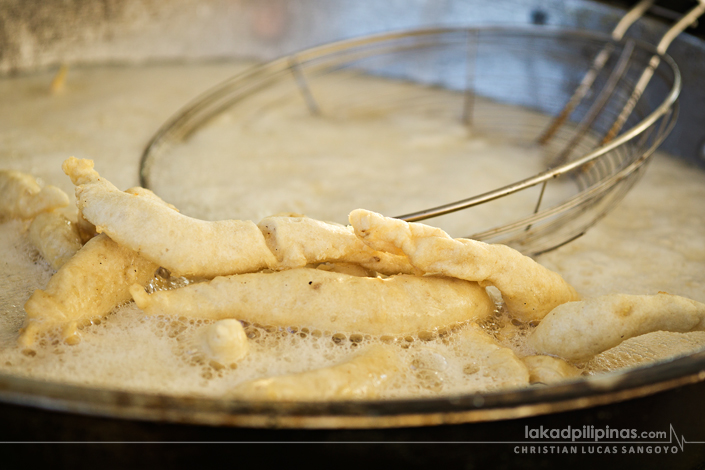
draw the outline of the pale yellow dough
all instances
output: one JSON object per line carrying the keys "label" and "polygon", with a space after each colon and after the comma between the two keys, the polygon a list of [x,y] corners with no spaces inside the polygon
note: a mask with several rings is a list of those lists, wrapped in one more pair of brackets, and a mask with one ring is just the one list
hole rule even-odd
{"label": "pale yellow dough", "polygon": [[268,246],[278,259],[280,269],[290,268],[326,262],[339,262],[354,263],[373,271],[389,275],[402,273],[411,274],[415,272],[406,257],[373,250],[358,239],[353,232],[351,227],[320,221],[303,216],[273,216],[261,220],[258,225],[264,236]]}
{"label": "pale yellow dough", "polygon": [[181,288],[149,294],[139,285],[133,286],[130,290],[138,307],[151,315],[169,315],[211,319],[232,318],[271,326],[304,326],[321,330],[355,332],[371,334],[405,334],[442,327],[453,323],[486,318],[493,312],[494,305],[484,290],[475,283],[445,277],[401,275],[384,278],[361,277],[309,268],[297,268],[280,272],[244,274],[216,278],[212,281],[192,284]]}
{"label": "pale yellow dough", "polygon": [[178,275],[210,278],[221,275],[257,271],[261,269],[276,266],[277,260],[266,245],[263,235],[252,221],[202,221],[185,216],[151,197],[126,193],[119,190],[95,171],[91,160],[81,160],[71,157],[64,162],[63,169],[76,186],[77,204],[84,218],[95,225],[98,232],[104,232],[121,245],[139,253],[144,257]]}
{"label": "pale yellow dough", "polygon": [[230,319],[225,319],[206,326],[200,336],[200,347],[205,354],[211,359],[223,365],[230,365],[236,363],[247,355],[249,351],[249,345],[247,336],[242,325],[238,320]]}
{"label": "pale yellow dough", "polygon": [[523,359],[529,370],[531,384],[539,383],[550,384],[577,377],[581,375],[581,371],[572,365],[561,359],[556,357],[542,355],[526,356]]}
{"label": "pale yellow dough", "polygon": [[8,218],[31,219],[40,213],[54,209],[65,207],[69,204],[68,196],[59,188],[49,185],[42,188],[34,177],[28,174],[12,170],[0,170],[0,220]]}
{"label": "pale yellow dough", "polygon": [[499,345],[496,340],[484,331],[476,324],[471,324],[460,332],[455,340],[454,348],[459,357],[464,361],[464,373],[468,375],[475,374],[482,374],[492,378],[492,384],[488,389],[496,389],[525,386],[529,384],[529,372],[527,367],[517,355],[509,348]]}
{"label": "pale yellow dough", "polygon": [[[77,223],[78,232],[84,244],[93,237],[97,235],[97,231],[95,225],[85,219],[82,212],[79,207]],[[125,190],[125,193],[150,199],[168,207],[178,212],[178,209],[174,206],[165,202],[150,190],[140,187],[135,187]]]}
{"label": "pale yellow dough", "polygon": [[119,245],[103,233],[90,240],[54,274],[44,290],[36,290],[25,304],[27,318],[24,330],[19,340],[23,346],[32,346],[37,334],[59,326],[63,328],[63,337],[70,342],[78,341],[77,327],[81,321],[88,321],[106,315],[119,305],[130,300],[129,286],[134,284],[145,285],[153,276],[158,266],[143,258],[133,251]]}
{"label": "pale yellow dough", "polygon": [[296,374],[260,379],[241,384],[233,390],[233,395],[238,398],[248,400],[307,401],[318,401],[371,398],[376,398],[392,376],[399,372],[399,361],[393,348],[376,344],[348,361],[332,366]]}
{"label": "pale yellow dough", "polygon": [[51,265],[53,269],[57,270],[71,258],[82,246],[82,241],[76,224],[70,221],[62,214],[56,211],[51,211],[38,214],[31,223],[29,230],[29,236],[30,240],[40,253],[45,260]]}
{"label": "pale yellow dough", "polygon": [[352,212],[349,218],[357,236],[373,249],[408,256],[412,266],[426,273],[442,275],[477,282],[482,286],[494,286],[499,290],[511,314],[525,321],[541,319],[556,306],[579,299],[577,293],[559,274],[553,272],[515,250],[503,245],[492,245],[470,239],[453,239],[441,229],[418,223],[408,223],[401,220],[389,218],[373,212],[359,209]]}
{"label": "pale yellow dough", "polygon": [[527,345],[538,353],[558,356],[568,360],[583,360],[615,346],[632,337],[659,330],[678,332],[705,330],[705,304],[681,297],[664,293],[653,295],[631,295],[619,294],[602,296],[577,302],[570,302],[555,308],[528,337]]}

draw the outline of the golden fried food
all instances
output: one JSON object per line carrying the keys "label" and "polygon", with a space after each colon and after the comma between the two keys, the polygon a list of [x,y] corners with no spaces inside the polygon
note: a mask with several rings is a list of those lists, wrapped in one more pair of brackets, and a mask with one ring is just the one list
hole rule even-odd
{"label": "golden fried food", "polygon": [[29,239],[38,250],[44,259],[51,265],[53,269],[57,270],[77,252],[82,246],[82,241],[76,224],[70,221],[62,214],[56,211],[51,211],[38,214],[33,220],[29,229]]}
{"label": "golden fried food", "polygon": [[306,265],[327,262],[344,262],[358,264],[370,270],[389,275],[402,273],[411,274],[415,271],[409,263],[406,257],[373,250],[358,239],[350,228],[339,224],[323,222],[303,216],[274,216],[266,218],[259,222],[258,226],[264,235],[267,245],[277,258],[280,268],[302,267]]}
{"label": "golden fried food", "polygon": [[0,170],[0,219],[10,218],[31,219],[40,213],[54,209],[65,207],[69,204],[68,196],[59,188],[49,185],[42,188],[34,177],[28,174],[12,170]]}
{"label": "golden fried food", "polygon": [[95,171],[91,160],[81,160],[71,157],[65,161],[62,168],[76,186],[77,204],[84,218],[94,224],[98,232],[104,232],[121,245],[139,253],[144,257],[178,275],[210,278],[221,275],[256,271],[277,265],[276,259],[266,245],[263,235],[252,221],[202,221],[182,215],[162,203],[144,195],[135,195],[120,191]]}
{"label": "golden fried food", "polygon": [[515,387],[529,385],[529,372],[526,365],[522,361],[511,349],[499,345],[497,341],[475,324],[471,324],[460,332],[455,341],[454,347],[455,351],[464,363],[463,370],[466,376],[471,376],[478,374],[484,377],[492,377],[491,389],[496,389],[508,387]]}
{"label": "golden fried food", "polygon": [[237,398],[253,400],[312,401],[376,398],[392,376],[399,371],[399,361],[393,348],[376,344],[348,361],[332,366],[296,374],[260,379],[241,384],[232,391]]}
{"label": "golden fried food", "polygon": [[249,350],[249,345],[247,336],[242,325],[239,321],[232,319],[225,319],[206,326],[201,333],[200,340],[200,349],[210,358],[223,365],[229,365],[237,362],[248,354]]}
{"label": "golden fried food", "polygon": [[133,251],[117,244],[106,235],[102,234],[92,239],[85,245],[55,273],[44,290],[36,290],[25,304],[27,318],[24,330],[19,340],[22,345],[31,347],[37,335],[55,327],[63,327],[63,337],[69,342],[78,341],[77,326],[81,322],[104,316],[121,304],[130,300],[129,286],[134,284],[145,285],[153,276],[158,266],[143,258]]}
{"label": "golden fried food", "polygon": [[468,239],[453,239],[441,229],[417,223],[408,223],[404,221],[385,217],[359,208],[350,214],[350,222],[357,236],[373,249],[407,256],[414,267],[426,273],[442,275],[477,282],[482,286],[496,286],[511,314],[525,321],[540,319],[558,305],[579,299],[577,293],[562,277],[515,250],[503,245],[492,245]]}
{"label": "golden fried food", "polygon": [[681,297],[664,293],[653,295],[636,295],[614,294],[564,304],[555,308],[528,337],[527,344],[538,353],[558,356],[568,360],[583,360],[617,345],[628,338],[659,330],[678,332],[705,330],[705,304]]}
{"label": "golden fried food", "polygon": [[211,319],[234,318],[263,325],[312,327],[323,330],[354,332],[373,334],[402,334],[428,330],[458,322],[483,319],[493,313],[494,305],[483,288],[472,282],[444,277],[401,275],[384,278],[361,277],[309,268],[297,268],[278,272],[244,274],[216,278],[212,281],[191,284],[177,289],[149,294],[139,285],[133,286],[130,290],[138,307],[150,315],[171,315]]}
{"label": "golden fried food", "polygon": [[581,375],[581,371],[565,361],[556,357],[541,355],[526,356],[522,359],[529,369],[530,378],[529,379],[531,384],[541,383],[546,384],[550,384],[577,377]]}
{"label": "golden fried food", "polygon": [[[93,237],[97,235],[97,231],[95,225],[85,219],[82,212],[79,207],[77,221],[77,228],[82,241],[84,244]],[[150,190],[140,187],[133,187],[124,191],[125,193],[146,198],[166,206],[179,213],[179,210],[174,206],[165,202]]]}

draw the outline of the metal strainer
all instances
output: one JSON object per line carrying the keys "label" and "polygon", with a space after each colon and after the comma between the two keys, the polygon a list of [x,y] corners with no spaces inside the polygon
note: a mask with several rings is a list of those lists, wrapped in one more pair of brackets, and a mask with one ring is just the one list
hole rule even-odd
{"label": "metal strainer", "polygon": [[[174,152],[203,132],[216,117],[230,113],[233,120],[252,120],[284,102],[295,100],[308,115],[341,122],[374,110],[393,110],[398,113],[421,113],[425,116],[450,115],[473,135],[510,143],[541,155],[543,171],[474,196],[449,201],[428,201],[432,208],[384,208],[386,215],[407,211],[399,217],[412,222],[435,218],[442,227],[444,219],[453,218],[453,235],[510,245],[531,256],[553,249],[579,237],[629,191],[651,156],[675,123],[681,81],[677,66],[665,52],[666,45],[655,47],[634,39],[622,39],[591,32],[561,30],[542,27],[485,27],[404,31],[338,42],[299,52],[253,68],[217,86],[182,109],[158,131],[144,151],[140,169],[141,184],[160,193],[158,172],[175,163]],[[401,100],[387,92],[377,92],[372,88],[337,86],[330,92],[324,83],[338,76],[342,82],[349,76],[374,78],[417,86],[419,93]],[[477,227],[477,209],[491,215],[489,224]],[[447,91],[447,99],[428,99],[429,90]],[[470,196],[476,184],[469,179],[461,190]],[[233,158],[254,158],[238,154],[234,147]],[[188,184],[189,174],[184,174],[182,184]],[[415,181],[407,180],[406,187],[414,187]],[[646,70],[652,76],[643,79]]]}

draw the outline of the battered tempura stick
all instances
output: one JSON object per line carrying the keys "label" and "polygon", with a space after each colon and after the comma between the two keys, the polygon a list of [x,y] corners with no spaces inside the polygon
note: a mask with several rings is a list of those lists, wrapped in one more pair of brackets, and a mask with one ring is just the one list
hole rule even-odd
{"label": "battered tempura stick", "polygon": [[67,206],[69,202],[68,196],[59,188],[49,185],[42,188],[33,176],[18,171],[10,170],[0,170],[0,220],[4,218],[11,218],[30,219],[42,212]]}
{"label": "battered tempura stick", "polygon": [[376,398],[392,376],[399,371],[398,357],[392,347],[376,345],[350,360],[333,366],[300,373],[256,380],[241,384],[232,391],[237,398],[251,400],[311,401]]}
{"label": "battered tempura stick", "polygon": [[167,291],[158,291],[148,295],[141,286],[133,286],[130,290],[138,307],[150,315],[169,315],[211,319],[232,318],[265,325],[310,327],[322,330],[356,332],[371,334],[408,334],[469,320],[478,320],[489,316],[493,311],[494,306],[483,288],[474,283],[456,279],[428,276],[399,275],[385,278],[360,277],[308,268],[297,268],[289,270],[269,273],[256,273],[228,276]]}
{"label": "battered tempura stick", "polygon": [[459,358],[465,362],[464,373],[469,376],[476,374],[493,379],[491,389],[524,386],[529,383],[529,375],[528,368],[516,354],[509,348],[499,345],[497,341],[475,324],[470,324],[459,333],[452,346]]}
{"label": "battered tempura stick", "polygon": [[63,326],[63,337],[69,342],[78,342],[77,331],[78,322],[92,319],[106,315],[119,305],[130,300],[129,286],[134,284],[145,285],[152,277],[159,266],[146,260],[134,252],[117,244],[106,235],[102,234],[93,238],[85,245],[55,273],[44,290],[36,290],[25,304],[27,319],[24,330],[19,340],[22,345],[31,346],[37,334],[58,326]]}
{"label": "battered tempura stick", "polygon": [[503,245],[492,245],[468,239],[453,239],[441,229],[417,223],[409,223],[396,219],[388,218],[373,212],[359,209],[350,213],[350,222],[358,236],[373,249],[408,256],[412,265],[423,272],[479,282],[481,286],[495,286],[500,292],[511,314],[525,321],[540,319],[558,305],[578,299],[576,291],[558,275],[511,248]]}
{"label": "battered tempura stick", "polygon": [[[93,237],[97,235],[97,233],[95,225],[85,219],[81,210],[79,208],[77,219],[77,229],[82,241],[84,244]],[[140,187],[134,187],[125,190],[125,193],[147,198],[166,206],[177,212],[179,212],[177,208],[174,206],[165,202],[150,190]]]}
{"label": "battered tempura stick", "polygon": [[57,270],[77,252],[82,246],[81,239],[76,224],[70,221],[62,214],[56,211],[51,211],[38,214],[31,223],[29,230],[29,236],[30,240],[39,251],[43,258],[51,265],[53,269]]}
{"label": "battered tempura stick", "polygon": [[705,330],[705,304],[681,297],[664,293],[653,295],[631,295],[619,294],[602,296],[577,302],[570,302],[555,308],[528,337],[527,344],[538,353],[558,356],[568,360],[583,360],[617,345],[628,338],[659,330],[678,332]]}
{"label": "battered tempura stick", "polygon": [[267,245],[277,258],[280,268],[302,267],[308,264],[328,262],[344,262],[358,264],[370,270],[389,275],[402,273],[411,274],[415,272],[406,257],[373,250],[363,243],[356,237],[351,228],[338,224],[323,222],[303,216],[274,216],[266,218],[259,222],[258,226],[264,235]]}
{"label": "battered tempura stick", "polygon": [[548,384],[554,383],[580,376],[581,371],[560,358],[542,355],[526,356],[522,359],[529,369],[531,384],[539,383]]}
{"label": "battered tempura stick", "polygon": [[63,167],[65,173],[70,176],[76,187],[77,204],[84,217],[96,226],[97,231],[106,233],[119,244],[138,252],[143,256],[179,276],[209,277],[244,272],[252,272],[276,265],[276,259],[267,247],[261,232],[252,221],[221,221],[213,222],[197,220],[180,214],[151,198],[132,195],[119,190],[95,171],[91,160],[81,160],[71,157],[64,162]]}

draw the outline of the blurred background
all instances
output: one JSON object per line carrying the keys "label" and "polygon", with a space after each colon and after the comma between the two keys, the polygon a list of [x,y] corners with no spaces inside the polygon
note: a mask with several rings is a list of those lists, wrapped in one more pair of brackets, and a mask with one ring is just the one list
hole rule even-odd
{"label": "blurred background", "polygon": [[[14,74],[55,67],[62,64],[103,63],[141,63],[147,61],[195,61],[246,58],[265,60],[308,47],[340,39],[384,31],[411,28],[489,24],[537,24],[609,32],[633,2],[598,2],[586,0],[508,0],[489,2],[481,0],[412,0],[379,2],[372,0],[175,0],[167,2],[155,0],[1,0],[0,5],[0,73]],[[705,134],[701,129],[705,119],[705,91],[701,85],[705,70],[705,22],[701,21],[673,43],[669,51],[681,68],[684,86],[681,96],[680,121],[662,148],[705,167]],[[653,43],[677,16],[695,5],[695,0],[662,1],[651,9],[646,19],[630,29],[628,34]]]}

